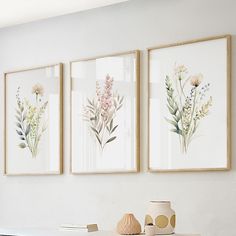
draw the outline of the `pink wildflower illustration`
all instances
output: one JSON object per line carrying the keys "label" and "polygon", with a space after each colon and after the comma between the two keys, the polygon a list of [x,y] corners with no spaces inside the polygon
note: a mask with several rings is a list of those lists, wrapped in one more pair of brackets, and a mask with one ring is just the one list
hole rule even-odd
{"label": "pink wildflower illustration", "polygon": [[87,99],[88,104],[84,107],[84,120],[89,123],[91,129],[94,135],[102,150],[104,149],[105,145],[111,142],[118,137],[113,135],[119,124],[114,125],[114,120],[118,111],[122,106],[124,97],[121,97],[113,92],[113,87],[114,79],[107,74],[104,84],[103,91],[101,92],[100,84],[96,81],[96,96],[93,100]]}

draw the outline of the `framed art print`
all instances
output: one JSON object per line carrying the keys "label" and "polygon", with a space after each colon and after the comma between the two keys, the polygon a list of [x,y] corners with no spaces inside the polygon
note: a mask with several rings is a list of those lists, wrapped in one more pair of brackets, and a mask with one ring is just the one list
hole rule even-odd
{"label": "framed art print", "polygon": [[148,49],[149,69],[149,171],[179,171],[226,170],[230,168],[230,35],[197,40],[162,46]]}
{"label": "framed art print", "polygon": [[27,69],[5,73],[4,79],[5,91],[5,169],[4,171],[6,175],[23,175],[60,174],[62,171],[62,64],[56,64],[42,67]]}
{"label": "framed art print", "polygon": [[123,53],[95,58],[76,61],[71,62],[71,172],[76,174],[97,173],[137,172],[139,169],[139,51],[133,51],[131,52]]}

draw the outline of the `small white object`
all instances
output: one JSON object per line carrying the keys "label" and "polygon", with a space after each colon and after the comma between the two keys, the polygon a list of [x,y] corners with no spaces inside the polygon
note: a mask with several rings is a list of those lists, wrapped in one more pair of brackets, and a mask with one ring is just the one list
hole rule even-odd
{"label": "small white object", "polygon": [[154,225],[146,225],[145,228],[145,235],[148,236],[154,236],[156,233],[156,228],[158,228]]}
{"label": "small white object", "polygon": [[97,224],[80,225],[71,224],[64,224],[59,227],[60,230],[71,231],[87,232],[93,232],[98,231],[98,227]]}

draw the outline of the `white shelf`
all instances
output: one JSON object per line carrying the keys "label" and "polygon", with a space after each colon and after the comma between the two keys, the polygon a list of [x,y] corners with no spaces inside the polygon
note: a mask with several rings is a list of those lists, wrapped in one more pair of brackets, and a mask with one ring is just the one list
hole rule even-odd
{"label": "white shelf", "polygon": [[[79,236],[118,236],[120,235],[115,232],[111,231],[103,231],[89,232],[91,233],[86,232],[82,232],[74,231],[76,232],[70,231],[64,231],[56,229],[49,229],[29,228],[0,228],[0,235],[4,235],[25,236]],[[170,236],[201,236],[198,234],[173,234]]]}

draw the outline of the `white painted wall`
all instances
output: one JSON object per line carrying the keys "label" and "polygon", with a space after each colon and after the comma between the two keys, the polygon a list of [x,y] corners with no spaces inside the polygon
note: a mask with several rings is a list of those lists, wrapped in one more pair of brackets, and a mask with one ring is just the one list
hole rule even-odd
{"label": "white painted wall", "polygon": [[[147,64],[145,48],[152,46],[186,40],[229,33],[233,35],[233,123],[235,119],[234,103],[236,99],[234,92],[235,82],[235,72],[234,60],[236,44],[236,13],[236,0],[134,0],[129,2],[117,5],[9,28],[0,30],[0,73],[10,70],[25,67],[61,62],[65,62],[65,95],[64,99],[65,109],[64,117],[65,145],[64,156],[65,172],[62,176],[10,177],[0,176],[0,226],[18,227],[29,226],[48,227],[70,222],[78,223],[97,222],[102,229],[113,229],[117,222],[125,212],[134,212],[138,219],[143,223],[147,201],[155,199],[170,199],[177,214],[177,232],[198,232],[206,236],[236,236],[235,220],[236,212],[236,173],[235,168],[229,172],[184,173],[162,174],[152,174],[146,172],[147,148]],[[70,139],[69,132],[69,87],[68,64],[70,60],[133,49],[142,49],[141,66],[142,95],[141,108],[141,158],[142,170],[140,174],[74,176],[69,174]],[[3,80],[0,84],[1,92],[1,114],[0,119],[2,132],[3,104]],[[3,168],[3,148],[1,149],[1,171]],[[235,126],[233,126],[233,143],[234,145]],[[1,135],[0,143],[3,147],[3,135]],[[234,160],[235,146],[233,145],[233,158]]]}

